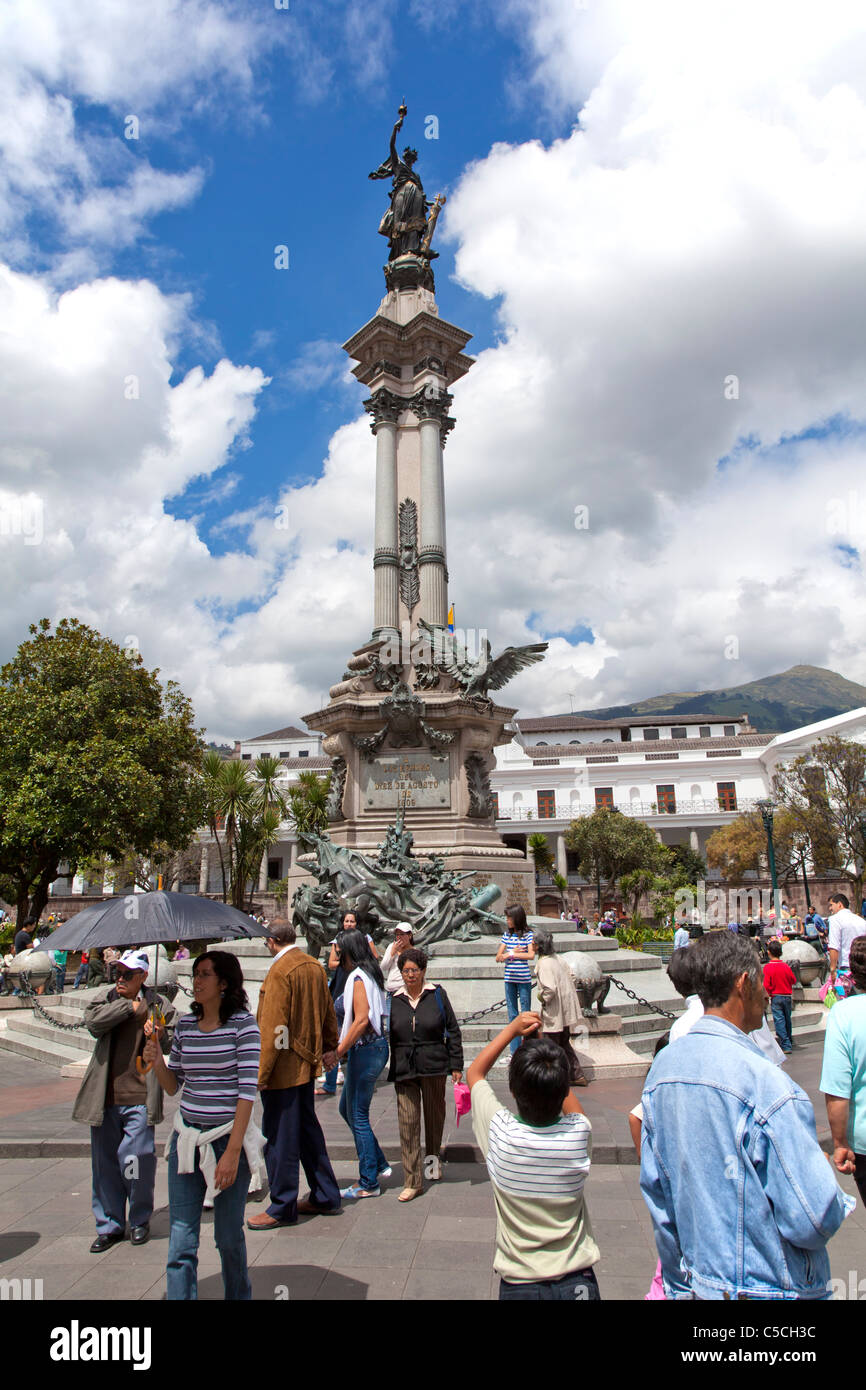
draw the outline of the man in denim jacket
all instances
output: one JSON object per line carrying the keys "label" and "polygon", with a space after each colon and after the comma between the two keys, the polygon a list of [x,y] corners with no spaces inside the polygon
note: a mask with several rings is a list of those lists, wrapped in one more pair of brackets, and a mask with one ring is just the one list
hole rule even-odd
{"label": "man in denim jacket", "polygon": [[705,1014],[688,1034],[662,1050],[652,1065],[642,1098],[641,1188],[652,1217],[666,1297],[674,1299],[827,1299],[830,1295],[827,1243],[856,1203],[843,1193],[817,1141],[813,1108],[805,1092],[762,1055],[747,1035],[762,1025],[764,1001],[760,962],[750,941],[727,932],[716,932],[691,945],[689,952]]}

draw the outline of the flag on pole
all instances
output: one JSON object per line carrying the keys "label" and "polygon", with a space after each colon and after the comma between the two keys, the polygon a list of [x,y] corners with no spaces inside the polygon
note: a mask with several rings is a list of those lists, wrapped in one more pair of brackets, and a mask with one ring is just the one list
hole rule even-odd
{"label": "flag on pole", "polygon": [[453,633],[455,629],[455,624],[454,607],[452,603],[449,609],[447,621],[448,630]]}

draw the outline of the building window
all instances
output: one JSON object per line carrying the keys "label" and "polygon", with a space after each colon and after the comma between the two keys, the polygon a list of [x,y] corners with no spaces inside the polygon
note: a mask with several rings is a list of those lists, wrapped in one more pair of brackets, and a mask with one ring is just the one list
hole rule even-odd
{"label": "building window", "polygon": [[535,746],[540,747],[547,747],[548,745],[547,741],[538,740]]}
{"label": "building window", "polygon": [[555,791],[537,791],[537,810],[539,818],[555,818]]}
{"label": "building window", "polygon": [[287,758],[291,756],[290,751],[286,750],[282,750],[278,753],[279,758]]}
{"label": "building window", "polygon": [[595,790],[595,797],[596,809],[614,809],[613,787],[597,787]]}
{"label": "building window", "polygon": [[658,785],[656,788],[657,797],[656,798],[659,813],[676,813],[676,807],[675,790],[674,785]]}
{"label": "building window", "polygon": [[644,740],[659,740],[659,728],[648,728],[643,730],[643,736]]}
{"label": "building window", "polygon": [[687,738],[687,729],[684,727],[674,727],[671,731],[671,737],[674,739],[683,739]]}
{"label": "building window", "polygon": [[499,817],[499,800],[498,793],[492,792],[491,797],[493,816],[495,820]]}
{"label": "building window", "polygon": [[736,736],[736,725],[728,724],[724,726],[724,736]]}
{"label": "building window", "polygon": [[279,881],[282,876],[282,858],[268,858],[267,875],[269,881]]}
{"label": "building window", "polygon": [[309,756],[309,750],[300,750],[298,754],[299,758],[305,758]]}
{"label": "building window", "polygon": [[737,806],[735,784],[734,782],[720,782],[716,784],[719,804],[719,808],[724,811],[737,811]]}
{"label": "building window", "polygon": [[702,738],[707,738],[711,737],[711,726],[700,726],[699,731],[699,736]]}
{"label": "building window", "polygon": [[574,739],[569,741],[569,746],[573,746],[575,745],[579,746],[580,741],[576,739]]}
{"label": "building window", "polygon": [[251,760],[252,756],[251,754],[247,753],[241,755],[242,759],[247,761]]}

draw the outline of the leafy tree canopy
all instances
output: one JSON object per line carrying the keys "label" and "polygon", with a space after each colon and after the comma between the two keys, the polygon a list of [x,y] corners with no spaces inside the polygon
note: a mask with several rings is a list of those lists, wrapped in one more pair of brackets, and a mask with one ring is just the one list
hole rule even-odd
{"label": "leafy tree canopy", "polygon": [[158,844],[178,850],[188,844],[203,816],[199,737],[191,704],[174,681],[162,686],[157,671],[147,672],[140,658],[75,619],[63,619],[52,634],[50,620],[42,619],[0,674],[0,876],[14,885],[19,917],[42,910],[61,861],[74,867],[103,856],[119,859],[131,851],[146,855]]}

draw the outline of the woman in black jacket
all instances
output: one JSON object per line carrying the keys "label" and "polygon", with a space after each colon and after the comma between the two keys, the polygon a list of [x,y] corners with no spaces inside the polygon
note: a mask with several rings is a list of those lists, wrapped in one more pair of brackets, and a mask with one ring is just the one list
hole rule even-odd
{"label": "woman in black jacket", "polygon": [[392,995],[390,1027],[391,1061],[388,1080],[395,1082],[404,1184],[398,1200],[407,1203],[423,1191],[421,1144],[421,1112],[423,1104],[426,1158],[424,1168],[432,1181],[441,1178],[440,1147],[444,1128],[446,1079],[449,1071],[455,1083],[462,1079],[463,1055],[461,1034],[451,1003],[441,986],[427,985],[425,978],[428,957],[423,949],[412,947],[403,952],[397,961],[404,985]]}

